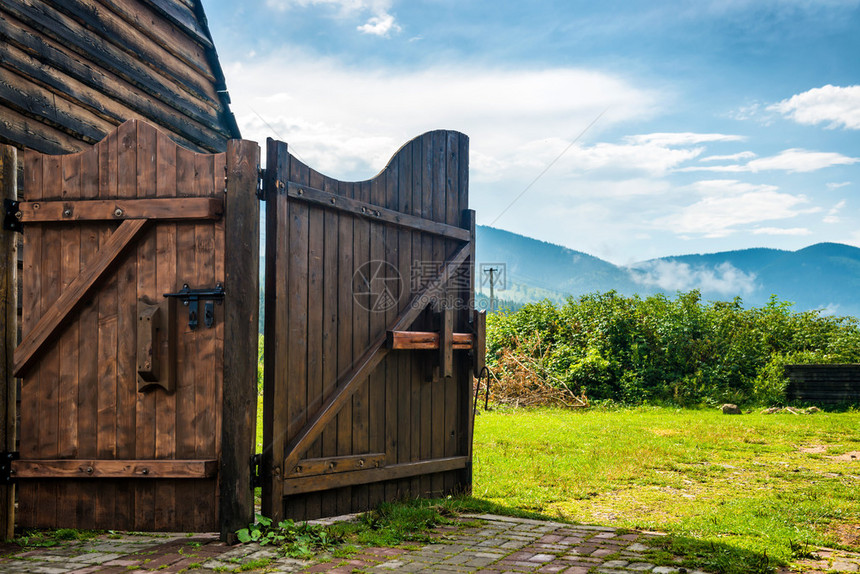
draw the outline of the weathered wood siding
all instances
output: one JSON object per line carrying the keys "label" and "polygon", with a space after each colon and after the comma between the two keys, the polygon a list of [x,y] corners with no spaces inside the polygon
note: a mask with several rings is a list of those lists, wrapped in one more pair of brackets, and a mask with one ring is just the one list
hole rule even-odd
{"label": "weathered wood siding", "polygon": [[788,400],[799,400],[817,403],[860,403],[860,364],[805,364],[803,365],[786,365],[786,374],[789,378],[790,382],[786,390]]}
{"label": "weathered wood siding", "polygon": [[4,0],[0,5],[0,142],[45,153],[64,153],[81,151],[95,143],[128,119],[145,119],[167,132],[174,140],[195,151],[223,152],[229,139],[240,137],[231,112],[222,74],[199,0],[65,0],[59,3],[36,0]]}

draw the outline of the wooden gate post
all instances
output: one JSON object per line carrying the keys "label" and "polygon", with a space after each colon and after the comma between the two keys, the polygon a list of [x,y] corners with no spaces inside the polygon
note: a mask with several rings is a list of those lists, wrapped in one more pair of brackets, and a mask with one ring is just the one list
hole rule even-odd
{"label": "wooden gate post", "polygon": [[[0,229],[0,451],[11,452],[15,450],[16,397],[16,381],[13,374],[14,352],[17,342],[17,290],[16,277],[17,265],[15,232]],[[17,149],[11,146],[0,145],[0,201],[6,199],[17,200]],[[0,540],[12,539],[14,533],[14,485],[0,484]]]}
{"label": "wooden gate post", "polygon": [[220,527],[222,541],[235,543],[235,531],[248,525],[253,519],[253,488],[251,482],[251,458],[255,450],[256,423],[259,292],[259,238],[260,222],[259,205],[256,193],[260,154],[259,146],[254,142],[242,140],[232,140],[228,143],[225,217],[225,291],[230,304],[226,306],[225,323],[223,417],[220,492]]}

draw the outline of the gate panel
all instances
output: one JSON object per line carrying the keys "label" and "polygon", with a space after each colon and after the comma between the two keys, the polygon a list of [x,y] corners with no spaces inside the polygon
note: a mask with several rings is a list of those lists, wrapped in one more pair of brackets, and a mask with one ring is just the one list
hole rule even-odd
{"label": "gate panel", "polygon": [[[213,531],[230,521],[232,530],[248,521],[251,511],[248,459],[252,451],[253,417],[223,414],[226,402],[253,411],[245,397],[255,397],[257,207],[254,195],[259,150],[252,142],[230,142],[227,153],[206,156],[185,150],[147,124],[131,120],[87,152],[55,157],[27,151],[24,159],[25,199],[19,210],[25,227],[23,340],[16,352],[16,369],[22,377],[20,456],[13,466],[19,482],[19,524],[24,527]],[[168,295],[187,288],[212,290],[218,285],[227,286],[222,303],[193,302],[186,307]],[[230,245],[225,222],[232,212],[237,217]],[[192,325],[191,310],[198,304],[199,325]],[[231,507],[222,517],[218,496]],[[225,350],[225,329],[231,332],[231,349]]]}
{"label": "gate panel", "polygon": [[366,182],[342,182],[323,176],[287,153],[286,144],[269,140],[267,179],[267,222],[266,363],[264,401],[263,514],[300,519],[365,510],[385,500],[440,494],[469,488],[472,374],[470,357],[445,342],[437,350],[390,350],[388,331],[441,331],[443,317],[450,317],[449,331],[468,332],[472,324],[473,214],[468,211],[468,138],[456,132],[436,131],[406,143],[378,176]]}

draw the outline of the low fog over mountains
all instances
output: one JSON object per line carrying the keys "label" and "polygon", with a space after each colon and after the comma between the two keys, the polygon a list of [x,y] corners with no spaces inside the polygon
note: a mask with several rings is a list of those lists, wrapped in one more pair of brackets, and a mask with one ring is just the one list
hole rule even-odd
{"label": "low fog over mountains", "polygon": [[504,264],[504,286],[497,283],[495,297],[512,305],[546,298],[561,302],[566,296],[614,290],[627,295],[663,293],[672,296],[678,291],[700,290],[705,300],[730,300],[739,295],[747,307],[764,305],[773,293],[781,299],[795,303],[794,310],[822,309],[829,314],[860,316],[860,248],[834,243],[821,243],[796,251],[756,248],[728,252],[667,257],[640,262],[626,267],[618,266],[584,253],[494,228],[478,225],[477,240],[478,279],[483,295],[489,295],[488,275],[480,272],[480,265]]}

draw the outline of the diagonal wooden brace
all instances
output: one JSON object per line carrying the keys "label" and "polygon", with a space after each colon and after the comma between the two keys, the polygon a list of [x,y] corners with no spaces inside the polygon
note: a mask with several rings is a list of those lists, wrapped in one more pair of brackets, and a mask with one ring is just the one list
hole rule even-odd
{"label": "diagonal wooden brace", "polygon": [[[359,386],[390,351],[387,345],[387,331],[384,332],[373,342],[351,370],[344,375],[338,383],[335,391],[317,412],[287,445],[287,455],[282,465],[282,469],[290,469],[296,466],[301,455],[309,448],[357,390]],[[434,297],[441,291],[449,279],[470,255],[472,243],[468,243],[447,261],[441,274],[416,295],[388,330],[395,331],[404,330],[410,326]]]}
{"label": "diagonal wooden brace", "polygon": [[41,318],[32,330],[24,337],[22,343],[15,349],[14,372],[15,377],[22,377],[70,314],[75,310],[91,290],[95,284],[111,266],[135,237],[139,235],[149,222],[148,220],[126,220],[116,230],[102,247],[95,258],[69,286]]}

